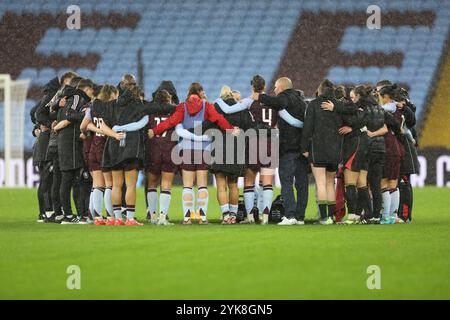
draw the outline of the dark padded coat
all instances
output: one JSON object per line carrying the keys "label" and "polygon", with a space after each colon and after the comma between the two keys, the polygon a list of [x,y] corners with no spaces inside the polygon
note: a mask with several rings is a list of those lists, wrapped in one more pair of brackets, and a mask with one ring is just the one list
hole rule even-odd
{"label": "dark padded coat", "polygon": [[311,101],[307,106],[303,131],[301,142],[301,153],[309,151],[310,155],[310,160],[315,164],[323,164],[337,165],[340,160],[340,153],[343,137],[338,133],[343,124],[342,116],[337,113],[324,110],[321,107],[322,102],[330,100],[336,105],[339,104],[332,91],[328,91]]}

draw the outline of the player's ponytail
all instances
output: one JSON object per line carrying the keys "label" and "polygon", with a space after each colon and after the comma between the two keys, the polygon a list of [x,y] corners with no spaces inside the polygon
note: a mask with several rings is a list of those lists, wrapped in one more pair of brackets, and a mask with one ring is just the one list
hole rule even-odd
{"label": "player's ponytail", "polygon": [[317,90],[316,95],[322,95],[328,92],[332,92],[334,95],[334,84],[328,79],[326,79],[322,81]]}
{"label": "player's ponytail", "polygon": [[260,75],[256,75],[252,78],[251,83],[252,87],[254,92],[258,93],[262,93],[265,89],[265,79]]}

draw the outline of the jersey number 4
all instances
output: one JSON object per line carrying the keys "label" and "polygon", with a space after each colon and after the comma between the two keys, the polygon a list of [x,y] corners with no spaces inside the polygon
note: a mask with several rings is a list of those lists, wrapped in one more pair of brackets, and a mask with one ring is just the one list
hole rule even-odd
{"label": "jersey number 4", "polygon": [[266,123],[271,127],[272,127],[272,111],[274,111],[270,108],[262,108],[262,121]]}

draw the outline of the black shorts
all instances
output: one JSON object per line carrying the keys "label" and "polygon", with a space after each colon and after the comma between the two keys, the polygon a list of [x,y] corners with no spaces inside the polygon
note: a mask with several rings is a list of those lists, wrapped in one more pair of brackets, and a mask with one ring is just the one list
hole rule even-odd
{"label": "black shorts", "polygon": [[126,171],[139,170],[143,168],[142,163],[143,162],[139,159],[128,159],[112,167],[111,170],[115,171],[120,170]]}
{"label": "black shorts", "polygon": [[336,163],[313,163],[313,166],[317,168],[325,168],[327,172],[337,172],[338,166],[338,164]]}
{"label": "black shorts", "polygon": [[358,150],[349,157],[344,163],[344,165],[345,169],[350,170],[356,172],[358,172],[362,170],[367,171],[368,169],[368,164],[367,153],[363,153]]}
{"label": "black shorts", "polygon": [[369,147],[367,138],[363,136],[357,136],[344,140],[343,153],[342,151],[343,162],[345,169],[357,172],[368,169],[368,153]]}

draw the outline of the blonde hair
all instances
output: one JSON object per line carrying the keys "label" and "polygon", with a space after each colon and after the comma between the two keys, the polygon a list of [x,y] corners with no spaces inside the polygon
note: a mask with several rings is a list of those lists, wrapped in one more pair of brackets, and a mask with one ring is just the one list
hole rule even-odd
{"label": "blonde hair", "polygon": [[104,85],[103,85],[97,97],[97,99],[101,100],[102,101],[110,101],[113,94],[117,94],[118,92],[117,88],[111,85],[107,84],[106,84]]}
{"label": "blonde hair", "polygon": [[223,86],[221,89],[220,93],[220,97],[222,100],[226,100],[231,98],[235,98],[233,96],[233,93],[230,87],[228,86]]}

